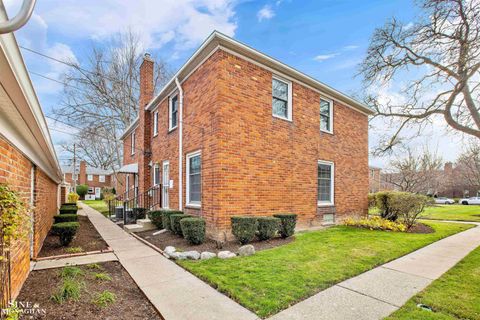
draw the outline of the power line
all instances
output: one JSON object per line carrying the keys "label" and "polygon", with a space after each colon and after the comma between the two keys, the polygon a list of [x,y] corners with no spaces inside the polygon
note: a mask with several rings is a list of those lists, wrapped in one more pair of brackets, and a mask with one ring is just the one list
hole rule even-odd
{"label": "power line", "polygon": [[32,74],[43,78],[60,84],[74,88],[78,90],[84,90],[80,88],[73,85],[68,84],[68,83],[57,80],[41,74],[30,70],[28,70],[30,74],[31,73]]}
{"label": "power line", "polygon": [[[97,72],[91,71],[81,67],[77,64],[69,62],[64,61],[51,56],[40,52],[30,48],[25,47],[21,45],[18,46],[24,50],[25,50],[38,55],[44,58],[49,59],[58,63],[60,63],[81,71],[92,74],[93,75],[101,77],[110,81],[125,85],[126,83],[116,79],[108,77],[108,76],[101,74]],[[131,86],[137,90],[140,90],[140,88],[136,86],[133,85]]]}

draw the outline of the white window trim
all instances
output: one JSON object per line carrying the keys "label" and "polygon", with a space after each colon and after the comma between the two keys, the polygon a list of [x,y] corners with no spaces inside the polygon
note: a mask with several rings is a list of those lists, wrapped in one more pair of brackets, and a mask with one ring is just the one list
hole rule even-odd
{"label": "white window trim", "polygon": [[[191,207],[200,208],[201,206],[201,201],[197,202],[190,202],[189,188],[190,184],[190,180],[189,176],[190,172],[190,166],[189,162],[190,158],[197,156],[201,156],[201,151],[199,150],[194,152],[193,152],[186,155],[186,185],[185,183],[186,189],[186,206]],[[202,162],[202,158],[201,160],[201,170],[200,174],[202,179],[202,169],[203,167]]]}
{"label": "white window trim", "polygon": [[[161,182],[162,180],[162,208],[167,209],[169,209],[169,192],[164,192],[164,188],[169,188],[169,181],[164,181],[163,182],[164,179],[165,167],[168,166],[168,172],[169,176],[168,179],[170,179],[170,164],[168,160],[164,160],[162,163],[162,168],[159,179],[160,179]],[[167,201],[165,201],[165,195],[167,195]],[[166,186],[165,182],[168,184]]]}
{"label": "white window trim", "polygon": [[334,124],[333,117],[333,109],[334,107],[333,100],[328,98],[322,97],[319,99],[322,100],[326,101],[330,103],[329,114],[329,124],[330,130],[325,130],[321,128],[321,114],[320,117],[320,131],[323,132],[331,134],[333,134],[333,122]]}
{"label": "white window trim", "polygon": [[[317,206],[321,207],[324,206],[333,206],[335,203],[335,196],[334,192],[335,188],[335,167],[334,162],[322,160],[318,160],[317,165]],[[330,165],[332,174],[331,181],[331,201],[318,201],[318,164]]]}
{"label": "white window trim", "polygon": [[94,179],[94,178],[93,174],[87,174],[87,181],[93,181]]}
{"label": "white window trim", "polygon": [[275,115],[273,111],[273,83],[272,84],[272,116],[280,119],[285,120],[292,122],[293,117],[292,98],[293,94],[292,93],[292,81],[288,80],[277,75],[273,74],[272,77],[272,83],[274,78],[275,79],[282,82],[283,82],[287,84],[288,91],[287,96],[288,101],[287,102],[287,117],[283,117],[278,115]]}
{"label": "white window trim", "polygon": [[153,135],[154,137],[158,135],[158,111],[155,111],[153,115]]}
{"label": "white window trim", "polygon": [[105,175],[99,175],[99,182],[104,183],[105,183],[106,179]]}
{"label": "white window trim", "polygon": [[[171,131],[177,128],[179,119],[178,118],[178,104],[179,102],[178,93],[173,93],[169,98],[168,119],[169,117],[169,131]],[[172,101],[176,96],[177,98],[177,125],[174,127],[172,127]]]}
{"label": "white window trim", "polygon": [[131,155],[134,155],[135,153],[135,140],[136,136],[135,132],[132,132],[131,137]]}

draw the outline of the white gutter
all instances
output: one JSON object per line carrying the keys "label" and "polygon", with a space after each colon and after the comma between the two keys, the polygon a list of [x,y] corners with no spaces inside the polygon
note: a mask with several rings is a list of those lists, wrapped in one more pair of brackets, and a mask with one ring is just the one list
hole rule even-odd
{"label": "white gutter", "polygon": [[175,79],[175,83],[178,89],[179,93],[179,122],[178,126],[179,140],[179,153],[178,157],[179,163],[179,174],[178,181],[179,179],[178,186],[179,192],[178,196],[179,200],[179,211],[182,211],[183,205],[183,167],[183,90],[179,81],[177,77]]}

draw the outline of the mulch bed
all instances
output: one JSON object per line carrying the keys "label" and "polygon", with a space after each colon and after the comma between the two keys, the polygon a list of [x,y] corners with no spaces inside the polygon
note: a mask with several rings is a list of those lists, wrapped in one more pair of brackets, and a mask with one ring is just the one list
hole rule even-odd
{"label": "mulch bed", "polygon": [[417,223],[411,228],[406,232],[411,233],[418,233],[422,234],[433,233],[436,231],[431,227],[422,223]]}
{"label": "mulch bed", "polygon": [[[57,288],[62,282],[60,275],[61,268],[33,271],[29,276],[17,298],[17,302],[28,302],[39,305],[37,309],[44,309],[45,313],[38,311],[33,315],[22,314],[21,319],[77,319],[81,320],[104,319],[162,319],[154,308],[143,294],[129,275],[118,262],[108,262],[99,264],[102,270],[84,266],[78,266],[84,273],[76,278],[86,283],[78,301],[68,300],[60,304],[52,300],[51,296],[56,293]],[[102,292],[107,290],[115,294],[116,298],[115,302],[105,307],[100,307],[91,302],[97,294]],[[94,279],[94,273],[108,273],[112,279],[111,281]]]}
{"label": "mulch bed", "polygon": [[[199,252],[207,251],[217,253],[220,251],[227,250],[238,254],[238,250],[242,245],[235,241],[223,243],[220,249],[218,242],[207,239],[202,245],[191,245],[183,238],[169,231],[156,235],[152,235],[159,230],[150,231],[138,232],[137,235],[161,249],[164,250],[166,246],[172,246],[183,251],[195,250]],[[284,245],[294,241],[294,236],[286,239],[276,238],[265,241],[254,241],[248,244],[253,245],[256,251],[259,251]]]}
{"label": "mulch bed", "polygon": [[78,215],[78,221],[80,226],[74,239],[68,247],[62,247],[59,242],[58,236],[48,233],[38,257],[47,257],[59,255],[71,254],[67,248],[81,248],[82,252],[104,250],[108,247],[106,243],[102,238],[88,218],[87,216]]}

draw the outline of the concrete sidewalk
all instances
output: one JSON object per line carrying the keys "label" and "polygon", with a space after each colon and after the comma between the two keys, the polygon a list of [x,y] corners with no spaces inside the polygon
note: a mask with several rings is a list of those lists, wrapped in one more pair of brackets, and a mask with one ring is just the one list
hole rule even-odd
{"label": "concrete sidewalk", "polygon": [[102,237],[114,251],[119,261],[151,302],[166,320],[184,319],[207,320],[223,319],[234,320],[248,320],[259,319],[256,315],[200,280],[160,254],[124,231],[97,211],[82,203],[84,211]]}
{"label": "concrete sidewalk", "polygon": [[318,319],[364,320],[382,319],[395,311],[404,304],[413,296],[422,290],[461,260],[474,249],[480,245],[480,225],[472,222],[478,226],[443,239],[353,278],[347,280],[325,290],[271,317],[269,320]]}

